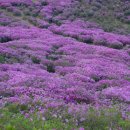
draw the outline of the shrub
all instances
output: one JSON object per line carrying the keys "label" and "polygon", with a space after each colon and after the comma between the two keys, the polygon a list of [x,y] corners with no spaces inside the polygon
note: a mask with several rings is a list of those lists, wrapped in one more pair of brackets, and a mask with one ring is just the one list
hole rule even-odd
{"label": "shrub", "polygon": [[28,10],[26,9],[23,11],[24,15],[30,16],[31,14],[32,13]]}
{"label": "shrub", "polygon": [[32,58],[32,62],[36,64],[40,64],[41,60],[34,56]]}
{"label": "shrub", "polygon": [[22,63],[23,62],[22,59],[19,58],[15,56],[7,55],[2,55],[0,56],[0,60],[1,62],[0,63],[4,63],[5,63],[5,62],[9,64],[18,63]]}
{"label": "shrub", "polygon": [[55,73],[55,66],[52,64],[48,64],[47,67],[47,71],[51,73]]}
{"label": "shrub", "polygon": [[0,42],[3,43],[8,42],[13,40],[11,38],[7,36],[2,36],[4,37],[0,37]]}
{"label": "shrub", "polygon": [[130,9],[125,11],[125,15],[130,15]]}
{"label": "shrub", "polygon": [[13,13],[15,16],[21,16],[22,15],[20,11],[18,10],[14,10]]}
{"label": "shrub", "polygon": [[5,57],[2,55],[0,55],[0,63],[4,63],[5,61]]}
{"label": "shrub", "polygon": [[89,17],[92,17],[94,15],[94,11],[93,10],[89,10],[87,14],[88,14]]}
{"label": "shrub", "polygon": [[47,6],[49,4],[45,1],[42,1],[41,4],[43,6]]}

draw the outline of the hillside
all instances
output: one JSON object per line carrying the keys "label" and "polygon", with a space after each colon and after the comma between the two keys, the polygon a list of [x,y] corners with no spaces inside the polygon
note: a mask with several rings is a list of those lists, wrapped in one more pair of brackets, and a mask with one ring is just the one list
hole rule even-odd
{"label": "hillside", "polygon": [[[124,0],[57,0],[0,0],[0,119],[0,130],[55,130],[83,130],[130,130],[130,68],[130,0]],[[30,119],[33,119],[32,115],[35,117],[35,118],[29,126]],[[26,121],[20,124],[23,119]],[[34,116],[34,112],[38,116]]]}

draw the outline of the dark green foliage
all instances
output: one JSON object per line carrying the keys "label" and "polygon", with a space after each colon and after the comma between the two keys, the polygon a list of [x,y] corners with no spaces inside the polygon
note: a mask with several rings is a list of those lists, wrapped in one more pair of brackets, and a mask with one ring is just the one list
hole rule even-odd
{"label": "dark green foliage", "polygon": [[20,113],[20,111],[28,111],[29,109],[28,105],[23,104],[19,105],[21,104],[9,104],[11,103],[8,104],[7,102],[6,107],[7,109],[8,107],[8,111],[15,114]]}
{"label": "dark green foliage", "polygon": [[87,14],[90,18],[91,17],[94,15],[94,11],[93,10],[89,10]]}
{"label": "dark green foliage", "polygon": [[11,2],[12,6],[18,7],[25,6],[27,7],[27,4],[22,2],[17,3],[19,2]]}
{"label": "dark green foliage", "polygon": [[51,73],[55,73],[55,66],[52,64],[48,64],[47,67],[47,71]]}
{"label": "dark green foliage", "polygon": [[54,55],[49,55],[45,57],[49,60],[50,60],[54,61],[59,59]]}
{"label": "dark green foliage", "polygon": [[127,77],[126,80],[129,81],[130,81],[130,77]]}
{"label": "dark green foliage", "polygon": [[116,45],[112,44],[114,45],[109,46],[115,49],[122,49],[123,47],[123,45],[119,44],[114,44]]}
{"label": "dark green foliage", "polygon": [[93,78],[95,81],[96,82],[100,81],[102,78],[98,76],[94,75],[96,76],[93,76]]}
{"label": "dark green foliage", "polygon": [[32,58],[32,62],[36,64],[40,64],[41,60],[38,58],[34,56]]}
{"label": "dark green foliage", "polygon": [[103,84],[97,88],[98,91],[102,91],[104,89],[108,88],[110,86],[106,83]]}
{"label": "dark green foliage", "polygon": [[130,9],[125,11],[125,15],[130,15]]}
{"label": "dark green foliage", "polygon": [[42,1],[41,4],[43,6],[45,6],[49,4],[45,1]]}
{"label": "dark green foliage", "polygon": [[16,16],[21,16],[22,15],[20,11],[18,10],[14,11],[13,10],[13,14]]}
{"label": "dark green foliage", "polygon": [[2,36],[4,37],[0,37],[0,42],[3,43],[8,42],[13,40],[11,38],[7,36]]}
{"label": "dark green foliage", "polygon": [[21,61],[18,57],[6,55],[0,55],[0,63],[10,63],[8,64],[17,63],[22,63],[22,59]]}
{"label": "dark green foliage", "polygon": [[5,57],[2,55],[0,55],[0,63],[4,63],[5,61]]}
{"label": "dark green foliage", "polygon": [[28,15],[27,16],[31,15],[31,12],[27,9],[26,9],[23,11],[24,15]]}
{"label": "dark green foliage", "polygon": [[91,37],[89,38],[85,39],[82,41],[88,44],[92,44],[93,43],[93,39]]}

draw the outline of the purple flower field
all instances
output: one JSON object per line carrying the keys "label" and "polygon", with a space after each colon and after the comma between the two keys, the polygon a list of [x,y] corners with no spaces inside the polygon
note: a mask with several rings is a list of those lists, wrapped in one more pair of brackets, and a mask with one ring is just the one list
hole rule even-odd
{"label": "purple flower field", "polygon": [[[28,111],[19,111],[27,117],[36,110],[40,113],[48,111],[48,109],[53,108],[52,116],[57,117],[58,110],[62,111],[63,117],[65,111],[74,117],[83,120],[87,117],[87,112],[91,106],[92,107],[97,110],[115,107],[117,107],[124,117],[125,119],[130,120],[130,116],[126,114],[130,112],[130,33],[120,33],[122,29],[118,28],[111,32],[106,31],[103,27],[94,21],[87,21],[82,18],[74,14],[80,3],[78,0],[0,0],[0,109],[5,108],[9,104],[14,104],[28,106]],[[126,12],[119,19],[125,18],[120,22],[129,30],[126,26],[130,26],[129,17],[130,19],[130,2],[126,0],[126,2],[122,8],[128,8]],[[93,129],[95,130],[129,130],[130,127],[123,129],[113,129],[109,128],[104,129]],[[99,7],[103,3],[97,2],[95,5]],[[79,130],[88,130],[84,127],[80,127]],[[91,3],[90,0],[84,0],[82,2]],[[1,130],[18,130],[16,129],[0,129]],[[118,10],[116,15],[120,16]],[[32,129],[35,130],[43,130],[41,129]],[[96,0],[94,0],[93,6]],[[124,28],[123,32],[126,32]],[[54,129],[58,130],[62,129]]]}

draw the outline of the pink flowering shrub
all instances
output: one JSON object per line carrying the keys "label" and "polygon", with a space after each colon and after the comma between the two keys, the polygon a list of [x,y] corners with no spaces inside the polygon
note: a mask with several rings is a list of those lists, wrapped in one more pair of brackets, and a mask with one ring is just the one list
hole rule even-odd
{"label": "pink flowering shrub", "polygon": [[90,44],[101,45],[117,49],[121,49],[126,45],[130,45],[130,37],[129,37],[122,35],[116,34],[105,32],[101,29],[95,28],[95,26],[94,25],[90,26],[89,26],[82,21],[80,20],[72,22],[67,22],[61,26],[60,27],[56,26],[54,26],[50,27],[50,31],[51,30],[55,33],[63,35],[77,39],[79,41],[84,42]]}
{"label": "pink flowering shrub", "polygon": [[[97,24],[93,22],[87,21],[78,17],[75,20],[75,16],[79,12],[75,12],[80,3],[80,1],[66,0],[67,1],[59,0],[54,1],[52,0],[22,0],[24,1],[16,0],[1,0],[0,3],[0,60],[0,109],[7,107],[11,104],[15,104],[19,107],[20,113],[25,115],[25,117],[29,117],[31,113],[40,112],[44,121],[44,114],[50,112],[49,114],[53,117],[62,119],[65,122],[69,122],[70,115],[75,118],[71,120],[77,125],[80,130],[84,130],[82,123],[87,120],[91,122],[91,119],[86,119],[89,110],[92,106],[97,111],[102,108],[110,108],[114,106],[119,107],[123,116],[128,118],[126,113],[130,111],[129,107],[130,99],[130,35],[123,35],[112,32],[107,32]],[[85,1],[94,6],[93,10],[100,9],[103,2],[98,2],[92,1]],[[94,12],[90,10],[88,15],[93,17]],[[126,12],[127,17],[129,18],[129,12]],[[94,118],[97,113],[91,116]],[[66,113],[69,114],[66,118]],[[76,14],[72,17],[74,12]]]}
{"label": "pink flowering shrub", "polygon": [[[48,98],[59,100],[66,103],[83,103],[96,105],[97,103],[103,105],[107,101],[100,99],[99,91],[103,96],[105,91],[110,87],[113,87],[114,90],[117,87],[124,88],[128,86],[128,78],[130,73],[129,68],[129,63],[130,57],[126,50],[120,50],[112,49],[105,47],[101,47],[94,45],[88,45],[78,41],[73,38],[65,37],[55,34],[48,30],[43,28],[43,30],[34,28],[26,29],[19,27],[14,28],[1,27],[1,32],[3,38],[4,35],[4,38],[10,37],[11,41],[6,40],[2,43],[0,45],[1,50],[0,54],[5,57],[4,60],[5,60],[0,66],[1,73],[8,76],[8,78],[2,78],[0,81],[11,86],[10,91],[14,91],[13,92],[11,97],[3,96],[2,99],[4,101],[14,101],[13,96],[17,102],[21,103],[24,96],[30,97],[29,102],[34,102],[36,96],[42,102],[43,97]],[[120,99],[120,95],[113,93],[116,97]],[[120,80],[124,80],[122,85],[120,84]],[[24,92],[19,88],[23,88],[26,90]],[[109,106],[111,104],[111,100],[108,103]],[[123,99],[127,102],[126,98]],[[4,28],[4,33],[2,30]],[[129,96],[129,92],[127,95]],[[19,91],[18,93],[17,88]]]}

